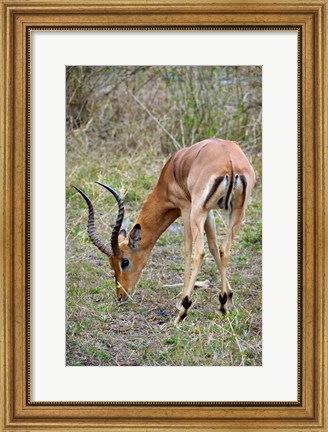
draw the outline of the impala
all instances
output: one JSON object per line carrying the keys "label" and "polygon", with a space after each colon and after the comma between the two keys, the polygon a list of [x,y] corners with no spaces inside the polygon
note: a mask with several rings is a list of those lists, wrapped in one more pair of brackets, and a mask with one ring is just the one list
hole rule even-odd
{"label": "impala", "polygon": [[[76,188],[88,204],[88,235],[95,246],[109,258],[109,262],[115,274],[117,300],[126,299],[138,280],[154,245],[163,232],[181,215],[184,226],[184,256],[185,260],[184,283],[179,311],[175,321],[177,323],[185,318],[192,303],[191,296],[204,255],[204,231],[206,235],[209,249],[214,258],[221,277],[221,290],[219,294],[220,310],[225,313],[228,305],[232,303],[232,290],[226,276],[227,263],[233,239],[244,218],[246,206],[255,182],[254,170],[238,144],[232,141],[211,138],[182,149],[173,154],[163,168],[157,183],[146,199],[138,217],[129,233],[121,228],[124,216],[124,204],[122,199],[112,188],[102,183],[96,182],[113,194],[118,204],[118,217],[111,233],[110,248],[98,238],[95,231],[93,206],[87,194]],[[225,239],[219,250],[217,243],[216,230],[212,209],[226,210],[229,214],[229,223]]]}

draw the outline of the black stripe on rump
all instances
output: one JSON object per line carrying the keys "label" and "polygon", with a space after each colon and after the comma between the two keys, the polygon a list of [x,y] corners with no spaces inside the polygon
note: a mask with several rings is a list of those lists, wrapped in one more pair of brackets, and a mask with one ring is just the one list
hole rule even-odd
{"label": "black stripe on rump", "polygon": [[228,205],[229,201],[233,186],[235,177],[233,170],[231,168],[231,177],[228,189],[226,196],[225,205],[226,210],[228,209]]}
{"label": "black stripe on rump", "polygon": [[207,203],[214,194],[223,180],[225,176],[220,176],[216,178],[211,189],[206,198],[204,203],[204,207],[205,207]]}
{"label": "black stripe on rump", "polygon": [[246,195],[247,181],[245,176],[244,175],[240,175],[240,178],[243,185],[243,199],[241,207],[243,207],[243,206],[245,202]]}

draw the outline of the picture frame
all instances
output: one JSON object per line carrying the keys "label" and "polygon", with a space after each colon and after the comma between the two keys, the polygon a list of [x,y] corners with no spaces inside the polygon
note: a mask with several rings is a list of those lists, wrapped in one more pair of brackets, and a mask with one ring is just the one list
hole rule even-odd
{"label": "picture frame", "polygon": [[[148,2],[122,1],[69,1],[62,4],[57,1],[44,1],[21,4],[14,1],[1,2],[2,29],[1,108],[1,196],[3,220],[1,234],[2,251],[1,330],[1,430],[92,430],[99,429],[115,431],[124,430],[190,430],[292,430],[326,431],[328,422],[327,373],[327,302],[325,291],[327,284],[327,188],[327,68],[327,0],[318,1],[236,2],[232,4],[222,1],[154,1]],[[31,29],[88,29],[95,28],[152,28],[171,29],[201,28],[254,29],[297,28],[300,36],[299,53],[300,62],[299,79],[299,139],[301,143],[301,208],[300,213],[302,221],[298,244],[302,258],[299,280],[300,288],[300,361],[298,370],[300,397],[296,403],[272,402],[244,402],[209,404],[205,402],[185,403],[155,403],[57,402],[35,403],[29,399],[31,375],[28,348],[31,336],[29,327],[30,301],[27,287],[29,280],[29,245],[30,241],[28,180],[31,167],[28,154],[30,135],[28,117],[30,110],[28,61],[30,48],[28,36]]]}

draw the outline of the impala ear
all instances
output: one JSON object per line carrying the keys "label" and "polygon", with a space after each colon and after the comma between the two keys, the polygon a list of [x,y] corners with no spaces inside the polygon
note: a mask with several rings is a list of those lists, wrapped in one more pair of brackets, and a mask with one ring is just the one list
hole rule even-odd
{"label": "impala ear", "polygon": [[125,229],[121,229],[119,233],[118,240],[120,242],[124,240],[126,238],[127,234]]}
{"label": "impala ear", "polygon": [[134,251],[136,250],[139,243],[141,239],[141,226],[138,224],[136,224],[132,229],[129,235],[129,247]]}

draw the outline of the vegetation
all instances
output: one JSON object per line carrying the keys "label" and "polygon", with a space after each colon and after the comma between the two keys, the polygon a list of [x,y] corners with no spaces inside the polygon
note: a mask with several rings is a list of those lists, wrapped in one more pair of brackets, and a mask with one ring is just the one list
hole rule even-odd
{"label": "vegetation", "polygon": [[[67,67],[67,148],[66,161],[67,183],[66,244],[66,282],[67,286],[66,313],[67,324],[66,345],[66,361],[68,365],[262,365],[262,216],[261,173],[261,67],[187,67],[157,66],[153,67]],[[100,238],[109,242],[110,232],[117,215],[116,201],[103,189],[96,185],[94,181],[101,181],[114,187],[124,199],[126,209],[124,227],[130,229],[146,196],[155,184],[164,162],[175,150],[212,136],[238,141],[255,168],[257,181],[246,215],[246,220],[233,242],[228,272],[228,279],[234,291],[235,309],[223,316],[219,311],[219,280],[215,263],[208,250],[198,278],[202,283],[195,287],[193,294],[193,304],[186,320],[176,328],[173,323],[183,281],[183,228],[181,220],[171,225],[158,241],[131,299],[123,303],[117,303],[115,296],[115,283],[107,258],[92,245],[87,236],[87,213],[85,203],[72,186],[79,186],[89,195],[95,206],[97,231]],[[218,241],[225,234],[225,216],[217,213]]]}

